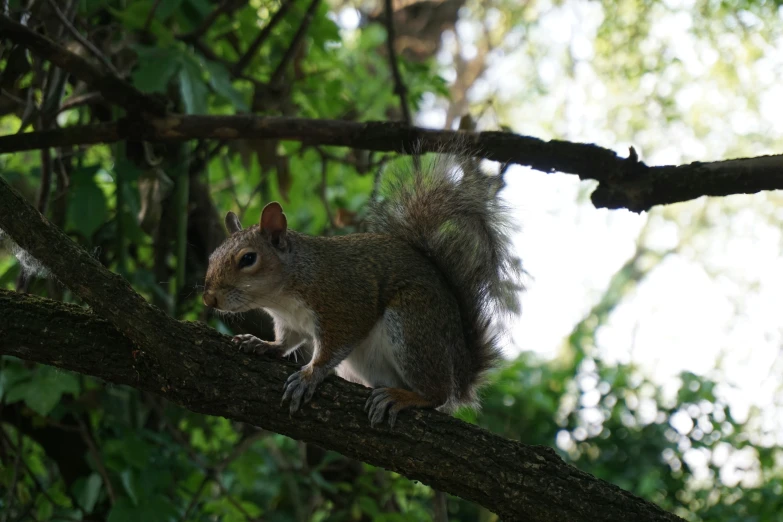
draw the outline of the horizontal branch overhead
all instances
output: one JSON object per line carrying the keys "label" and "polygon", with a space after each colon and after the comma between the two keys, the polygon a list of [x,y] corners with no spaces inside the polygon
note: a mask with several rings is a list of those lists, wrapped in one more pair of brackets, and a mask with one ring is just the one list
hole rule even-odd
{"label": "horizontal branch overhead", "polygon": [[0,177],[0,228],[50,270],[52,275],[93,308],[101,317],[82,308],[0,290],[0,353],[83,373],[150,391],[196,412],[235,419],[302,440],[390,470],[483,505],[507,520],[666,521],[679,519],[648,502],[564,463],[551,449],[524,445],[434,411],[403,412],[392,431],[386,426],[371,427],[363,409],[369,390],[332,376],[320,387],[314,399],[292,418],[280,401],[282,385],[295,366],[288,362],[243,354],[223,335],[201,323],[179,322],[145,302],[124,279],[110,272],[41,215]]}
{"label": "horizontal branch overhead", "polygon": [[[166,115],[166,102],[159,97],[142,93],[126,81],[98,68],[83,58],[5,16],[0,16],[0,32],[6,38],[31,50],[100,92],[106,100],[125,108],[132,117],[120,122],[28,133],[0,137],[0,154],[50,147],[110,143],[122,140],[177,141],[200,139],[232,140],[243,139],[287,139],[315,145],[332,145],[377,151],[416,152],[418,143],[421,152],[460,152],[466,143],[477,156],[505,163],[514,163],[545,172],[560,172],[598,181],[599,185],[592,194],[592,200],[597,208],[625,208],[639,213],[654,206],[686,201],[703,196],[720,196],[783,189],[783,155],[673,166],[650,167],[639,161],[634,150],[628,158],[620,158],[615,152],[595,145],[554,140],[547,141],[506,132],[483,132],[441,131],[416,128],[389,122],[358,122],[251,116],[198,116]],[[465,144],[453,139],[458,135],[465,139]]]}
{"label": "horizontal branch overhead", "polygon": [[507,132],[492,131],[476,132],[422,129],[395,122],[359,122],[245,115],[227,116],[191,116],[170,114],[166,117],[147,120],[127,119],[117,122],[11,135],[0,137],[0,154],[45,148],[116,142],[122,140],[143,140],[152,142],[179,141],[199,139],[229,140],[244,139],[277,139],[297,141],[307,144],[341,146],[368,150],[406,153],[419,152],[463,152],[466,148],[478,156],[498,162],[517,164],[550,173],[560,172],[598,181],[599,185],[591,197],[597,208],[625,208],[637,212],[647,210],[656,205],[676,203],[704,196],[720,196],[783,189],[783,155],[765,156],[707,163],[697,162],[685,165],[650,167],[631,158],[621,158],[613,151],[594,145],[555,140],[548,141]]}

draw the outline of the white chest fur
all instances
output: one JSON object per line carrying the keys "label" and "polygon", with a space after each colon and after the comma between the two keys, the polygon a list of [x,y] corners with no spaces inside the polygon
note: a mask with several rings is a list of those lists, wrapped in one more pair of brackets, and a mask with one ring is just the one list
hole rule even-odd
{"label": "white chest fur", "polygon": [[337,374],[344,379],[374,388],[381,387],[408,387],[403,380],[399,365],[399,359],[401,352],[398,343],[402,342],[402,336],[398,324],[392,316],[393,312],[387,311],[385,315],[378,321],[369,334],[349,355],[336,369]]}
{"label": "white chest fur", "polygon": [[274,306],[264,308],[265,311],[271,315],[276,325],[276,329],[281,328],[285,330],[296,332],[310,338],[314,338],[316,330],[316,321],[315,314],[307,307],[303,303],[296,299],[282,297],[274,302]]}
{"label": "white chest fur", "polygon": [[[344,361],[336,367],[336,373],[344,379],[374,388],[381,387],[408,387],[402,378],[403,373],[400,369],[399,358],[401,354],[399,343],[403,342],[402,333],[399,329],[399,323],[394,316],[394,312],[387,311],[385,315],[377,322],[366,338],[355,347]],[[316,341],[317,320],[315,314],[299,300],[283,298],[275,302],[273,306],[263,308],[273,317],[276,331],[295,332],[311,340]]]}

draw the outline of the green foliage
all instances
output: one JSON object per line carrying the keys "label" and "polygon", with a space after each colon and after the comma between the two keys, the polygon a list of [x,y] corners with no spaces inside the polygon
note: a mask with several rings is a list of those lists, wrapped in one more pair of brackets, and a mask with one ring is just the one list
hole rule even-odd
{"label": "green foliage", "polygon": [[105,223],[108,212],[108,206],[105,194],[97,184],[95,178],[99,167],[95,166],[76,171],[72,174],[71,181],[72,185],[69,191],[68,212],[66,224],[66,230],[72,230],[79,233],[85,238],[89,238]]}
{"label": "green foliage", "polygon": [[11,404],[21,401],[38,415],[48,416],[58,404],[64,394],[78,395],[80,391],[79,381],[75,375],[46,366],[37,368],[33,371],[28,370],[18,362],[9,361],[0,377],[0,392],[6,404]]}

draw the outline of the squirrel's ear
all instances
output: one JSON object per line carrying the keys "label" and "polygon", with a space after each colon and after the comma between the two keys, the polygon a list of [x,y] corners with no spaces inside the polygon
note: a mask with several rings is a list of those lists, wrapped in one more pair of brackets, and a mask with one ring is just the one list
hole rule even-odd
{"label": "squirrel's ear", "polygon": [[285,243],[287,227],[287,219],[279,202],[271,202],[265,206],[262,212],[260,224],[262,233],[269,238],[274,246],[280,248],[284,247]]}
{"label": "squirrel's ear", "polygon": [[227,212],[225,219],[225,225],[229,235],[233,235],[235,233],[242,230],[242,226],[238,217],[235,213],[231,212]]}

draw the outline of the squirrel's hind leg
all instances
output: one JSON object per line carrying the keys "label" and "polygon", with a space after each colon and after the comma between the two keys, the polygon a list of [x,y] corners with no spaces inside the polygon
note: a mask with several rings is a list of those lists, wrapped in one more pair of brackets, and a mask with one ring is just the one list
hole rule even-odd
{"label": "squirrel's hind leg", "polygon": [[384,316],[387,343],[391,348],[388,354],[399,378],[398,383],[369,381],[375,388],[365,406],[373,426],[388,418],[389,424],[393,427],[399,412],[409,408],[441,408],[452,402],[455,395],[455,366],[461,362],[459,355],[464,351],[459,311],[453,297],[429,281],[424,284],[412,285],[400,291],[390,303]]}
{"label": "squirrel's hind leg", "polygon": [[397,414],[401,411],[408,408],[432,408],[440,406],[433,401],[424,397],[413,391],[397,388],[376,388],[372,392],[365,405],[365,411],[368,412],[371,425],[374,426],[383,422],[384,418],[388,415],[389,424],[393,428],[396,421]]}

